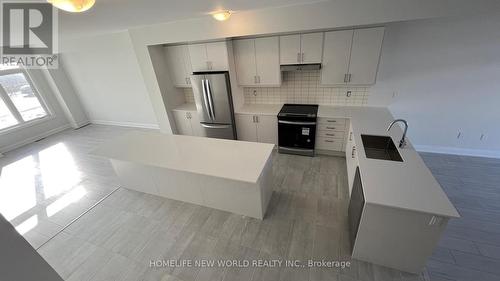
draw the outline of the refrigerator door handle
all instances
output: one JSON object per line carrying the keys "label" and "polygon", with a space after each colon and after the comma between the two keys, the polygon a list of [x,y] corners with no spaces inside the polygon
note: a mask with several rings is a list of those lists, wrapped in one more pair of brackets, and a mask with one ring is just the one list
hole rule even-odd
{"label": "refrigerator door handle", "polygon": [[213,97],[211,91],[210,82],[207,78],[205,81],[206,85],[208,100],[210,107],[211,112],[212,120],[215,120],[216,118],[214,106]]}
{"label": "refrigerator door handle", "polygon": [[205,108],[210,119],[213,120],[209,106],[207,100],[207,94],[205,82],[205,79],[203,79],[201,80],[202,86],[203,97]]}
{"label": "refrigerator door handle", "polygon": [[233,125],[229,124],[225,125],[213,124],[208,124],[200,123],[201,126],[206,128],[217,129],[224,129],[229,128]]}

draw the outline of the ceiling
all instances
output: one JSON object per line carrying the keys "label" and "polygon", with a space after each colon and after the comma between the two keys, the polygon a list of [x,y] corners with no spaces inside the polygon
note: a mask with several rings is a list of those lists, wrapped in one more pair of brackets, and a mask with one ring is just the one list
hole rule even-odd
{"label": "ceiling", "polygon": [[70,13],[62,11],[59,12],[59,31],[61,36],[76,37],[98,34],[116,31],[125,30],[131,27],[167,22],[175,21],[206,16],[211,12],[223,9],[227,9],[236,12],[241,11],[293,5],[326,1],[324,0],[175,0],[96,0],[94,7],[87,11],[82,13]]}

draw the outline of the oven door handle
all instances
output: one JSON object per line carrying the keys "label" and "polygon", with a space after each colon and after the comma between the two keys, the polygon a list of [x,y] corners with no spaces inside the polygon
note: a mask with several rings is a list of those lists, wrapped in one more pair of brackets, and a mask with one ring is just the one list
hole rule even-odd
{"label": "oven door handle", "polygon": [[278,120],[278,123],[283,124],[300,125],[316,125],[316,122],[308,122],[294,121]]}

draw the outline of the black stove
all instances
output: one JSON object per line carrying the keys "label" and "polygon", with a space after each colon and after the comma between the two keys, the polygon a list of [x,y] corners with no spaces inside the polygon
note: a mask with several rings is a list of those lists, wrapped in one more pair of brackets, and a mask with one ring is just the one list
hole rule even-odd
{"label": "black stove", "polygon": [[284,104],[277,117],[278,119],[278,147],[280,153],[298,154],[301,155],[314,156],[314,152],[316,129],[316,125],[318,105],[302,104]]}
{"label": "black stove", "polygon": [[284,104],[278,115],[278,117],[297,117],[314,118],[314,119],[317,117],[318,105],[302,104]]}

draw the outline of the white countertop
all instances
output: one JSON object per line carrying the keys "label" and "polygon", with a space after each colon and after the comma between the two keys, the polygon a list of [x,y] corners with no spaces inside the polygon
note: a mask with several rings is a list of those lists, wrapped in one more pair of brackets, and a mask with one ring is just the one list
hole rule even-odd
{"label": "white countertop", "polygon": [[276,116],[279,112],[281,110],[282,104],[250,104],[252,105],[245,104],[240,108],[236,110],[235,111],[236,114],[253,114],[268,115],[272,115]]}
{"label": "white countertop", "polygon": [[256,183],[260,176],[268,159],[271,155],[274,145],[259,143],[179,135],[170,135],[154,132],[134,131],[105,143],[97,149],[92,152],[92,154],[108,158],[177,170],[240,181]]}
{"label": "white countertop", "polygon": [[185,103],[180,105],[179,105],[172,109],[175,111],[197,111],[195,103]]}
{"label": "white countertop", "polygon": [[[366,158],[360,134],[383,135],[389,135],[397,146],[402,135],[402,130],[399,126],[395,126],[387,133],[387,127],[394,119],[388,108],[380,107],[325,106],[319,105],[318,117],[328,117],[349,118],[351,122],[358,155],[361,176],[366,203],[381,205],[449,217],[459,217],[459,214],[419,155],[414,149],[411,143],[407,138],[407,146],[398,149],[404,162],[380,160]],[[245,105],[245,112],[252,112],[256,115],[261,108],[267,108],[266,114],[270,114],[270,108],[279,108],[273,112],[277,114],[282,105]],[[411,131],[411,121],[408,129]]]}

